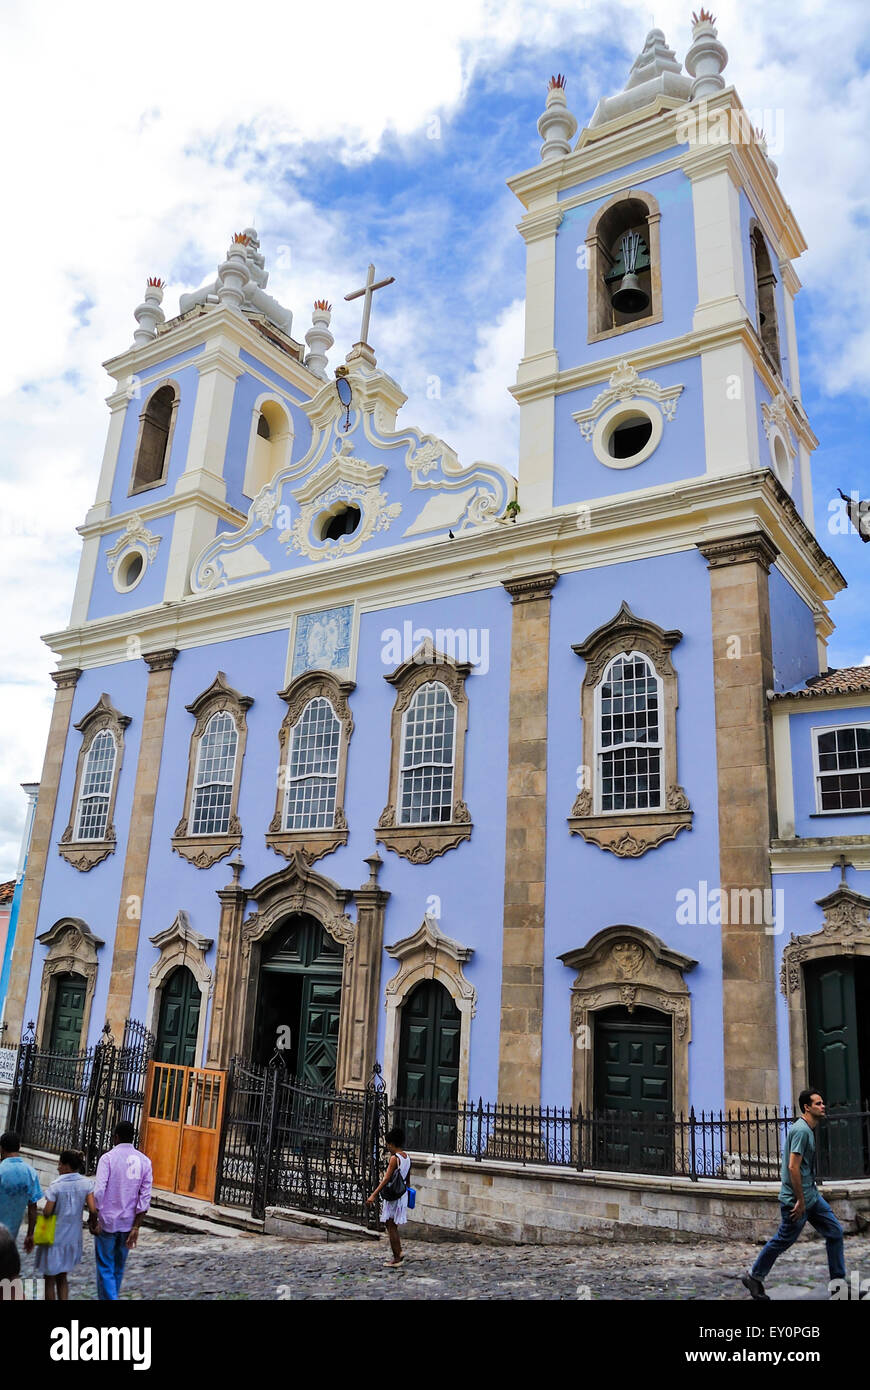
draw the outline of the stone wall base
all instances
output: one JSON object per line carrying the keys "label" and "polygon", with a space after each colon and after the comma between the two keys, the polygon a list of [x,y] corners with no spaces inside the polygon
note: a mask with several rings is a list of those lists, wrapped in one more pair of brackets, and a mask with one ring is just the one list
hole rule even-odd
{"label": "stone wall base", "polygon": [[[501,1161],[464,1159],[447,1156],[413,1155],[411,1183],[417,1193],[415,1210],[409,1214],[408,1237],[467,1240],[507,1244],[556,1244],[585,1243],[603,1238],[622,1241],[660,1239],[695,1242],[701,1238],[734,1241],[767,1241],[779,1225],[778,1182],[752,1183],[714,1179],[697,1181],[603,1172],[563,1170],[531,1164],[524,1166]],[[870,1180],[826,1182],[822,1191],[848,1233],[870,1228]]]}

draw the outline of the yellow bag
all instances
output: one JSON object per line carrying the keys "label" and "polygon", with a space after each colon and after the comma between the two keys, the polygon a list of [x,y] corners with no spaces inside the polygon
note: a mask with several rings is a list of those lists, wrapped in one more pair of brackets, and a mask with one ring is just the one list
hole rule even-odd
{"label": "yellow bag", "polygon": [[57,1217],[56,1213],[46,1217],[43,1212],[38,1212],[33,1237],[34,1245],[54,1245]]}

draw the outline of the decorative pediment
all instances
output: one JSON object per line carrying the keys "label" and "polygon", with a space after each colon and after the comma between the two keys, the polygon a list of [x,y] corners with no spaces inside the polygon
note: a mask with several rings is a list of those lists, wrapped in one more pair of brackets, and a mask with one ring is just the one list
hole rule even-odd
{"label": "decorative pediment", "polygon": [[783,950],[780,974],[780,987],[783,996],[798,995],[802,987],[802,966],[804,962],[836,955],[855,955],[870,956],[870,899],[850,888],[843,880],[832,892],[816,901],[823,912],[823,925],[817,932],[792,935]]}
{"label": "decorative pediment", "polygon": [[183,954],[189,951],[202,955],[213,945],[213,940],[198,933],[191,927],[188,913],[182,909],[177,914],[171,926],[149,938],[150,942],[161,952],[167,952],[174,947]]}
{"label": "decorative pediment", "polygon": [[147,557],[147,563],[153,563],[162,537],[151,533],[144,524],[139,513],[133,513],[127,520],[126,527],[112,547],[106,551],[106,560],[109,573],[113,573],[122,555],[132,548],[141,549]]}
{"label": "decorative pediment", "polygon": [[697,966],[697,960],[666,946],[652,931],[624,923],[601,930],[583,946],[558,957],[565,965],[578,971],[576,984],[585,988],[642,979],[648,983],[666,987],[674,983],[674,971],[681,975]]}
{"label": "decorative pediment", "polygon": [[259,881],[247,894],[256,904],[256,909],[244,922],[242,928],[243,953],[247,956],[253,943],[264,939],[290,913],[305,913],[313,916],[330,936],[348,952],[352,952],[355,940],[356,926],[343,910],[353,896],[352,890],[344,889],[311,868],[301,848],[292,848],[287,866]]}
{"label": "decorative pediment", "polygon": [[353,455],[353,441],[345,440],[337,442],[336,451],[325,465],[317,470],[303,485],[293,490],[292,495],[301,506],[315,502],[338,482],[345,482],[363,489],[375,488],[388,471],[384,465],[373,465]]}
{"label": "decorative pediment", "polygon": [[684,388],[682,384],[664,388],[650,378],[641,378],[634,367],[625,359],[621,359],[609,379],[608,386],[598,394],[588,408],[574,413],[572,417],[577,423],[584,439],[591,442],[596,422],[608,410],[615,405],[638,399],[650,400],[659,407],[665,420],[674,421],[678,399]]}
{"label": "decorative pediment", "polygon": [[96,958],[96,952],[105,944],[103,940],[97,937],[83,920],[73,917],[63,917],[56,922],[46,931],[38,935],[37,939],[52,953],[61,947],[68,951],[73,950],[84,949],[92,958]]}
{"label": "decorative pediment", "polygon": [[627,602],[623,600],[616,615],[597,629],[582,642],[572,646],[572,650],[587,663],[585,680],[596,683],[608,661],[618,654],[638,650],[649,656],[659,671],[674,672],[669,653],[683,638],[680,630],[663,630],[656,624],[633,613]]}
{"label": "decorative pediment", "polygon": [[792,439],[792,430],[796,428],[791,417],[792,406],[785,394],[780,391],[770,404],[762,401],[761,408],[763,427],[768,441],[776,430],[780,433],[791,457],[795,457],[797,451]]}
{"label": "decorative pediment", "polygon": [[254,702],[253,697],[243,696],[228,684],[224,671],[219,671],[210,686],[185,707],[198,721],[202,715],[208,716],[222,709],[237,709],[247,710]]}
{"label": "decorative pediment", "polygon": [[397,973],[386,985],[386,997],[404,996],[420,981],[426,979],[440,979],[455,1000],[468,1000],[471,1005],[471,1016],[475,1013],[477,996],[475,988],[465,977],[462,968],[474,954],[474,948],[464,946],[441,932],[437,919],[428,913],[416,932],[391,946],[385,947],[386,953],[400,963]]}
{"label": "decorative pediment", "polygon": [[458,687],[473,670],[471,662],[458,662],[436,648],[431,637],[427,635],[413,653],[390,673],[385,674],[384,679],[400,690],[409,680],[413,680],[414,688],[422,682],[417,677],[421,671],[429,673],[428,678],[433,678],[433,672],[437,671],[437,678],[445,683],[455,697],[455,691],[452,686]]}
{"label": "decorative pediment", "polygon": [[122,714],[115,708],[109,695],[103,691],[99,700],[73,727],[79,732],[97,732],[102,728],[109,728],[115,731],[128,727],[131,722],[131,718]]}

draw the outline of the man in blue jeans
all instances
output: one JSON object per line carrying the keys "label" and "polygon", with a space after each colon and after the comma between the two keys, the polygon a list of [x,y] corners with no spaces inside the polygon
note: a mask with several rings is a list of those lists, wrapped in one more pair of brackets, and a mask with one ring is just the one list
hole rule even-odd
{"label": "man in blue jeans", "polygon": [[152,1167],[150,1159],[133,1146],[134,1128],[129,1121],[117,1123],[114,1133],[115,1146],[99,1160],[94,1188],[98,1216],[89,1218],[89,1228],[94,1236],[98,1299],[113,1301],[119,1298],[122,1279],[129,1250],[135,1247],[142,1218],[149,1207],[152,1187]]}
{"label": "man in blue jeans", "polygon": [[818,1191],[815,1180],[816,1129],[825,1115],[825,1104],[820,1094],[812,1089],[800,1092],[798,1103],[801,1114],[789,1131],[782,1162],[782,1183],[779,1195],[781,1223],[776,1235],[765,1245],[751,1269],[740,1278],[754,1299],[770,1299],[764,1289],[763,1281],[778,1256],[795,1242],[807,1221],[825,1238],[830,1280],[845,1280],[844,1252],[842,1227],[830,1207]]}

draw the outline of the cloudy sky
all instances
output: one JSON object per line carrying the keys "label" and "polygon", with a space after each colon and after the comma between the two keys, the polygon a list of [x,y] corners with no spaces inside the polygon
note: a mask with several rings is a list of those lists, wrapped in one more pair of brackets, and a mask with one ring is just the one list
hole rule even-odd
{"label": "cloudy sky", "polygon": [[[314,297],[331,299],[338,361],[356,337],[359,309],[342,298],[361,283],[369,260],[398,283],[377,297],[373,336],[381,363],[409,393],[404,417],[448,439],[466,463],[481,457],[515,467],[518,415],[507,390],[521,353],[524,252],[514,228],[521,212],[504,179],[538,161],[537,120],[551,71],[567,72],[569,103],[583,126],[600,95],[620,90],[651,23],[661,26],[681,60],[690,41],[689,5],[660,0],[654,10],[618,0],[376,0],[319,5],[152,0],[144,11],[88,0],[82,4],[6,2],[0,27],[0,90],[7,239],[1,274],[4,332],[0,341],[0,577],[6,638],[0,695],[0,881],[14,874],[24,809],[19,782],[39,778],[54,689],[47,675],[56,663],[38,635],[66,626],[81,545],[75,531],[93,500],[108,417],[104,401],[112,383],[99,364],[129,345],[146,275],[161,274],[169,282],[164,307],[171,316],[180,293],[212,278],[232,232],[255,221],[271,273],[269,291],[295,310],[294,336],[303,337]],[[867,394],[870,383],[870,215],[866,176],[870,78],[870,11],[862,1],[734,0],[717,6],[719,34],[731,54],[726,74],[769,132],[783,187],[810,246],[797,268],[805,287],[798,300],[804,403],[822,445],[814,460],[820,538],[851,584],[833,606],[832,666],[870,660],[870,545],[825,530],[829,499],[838,485],[870,497]],[[440,399],[426,391],[431,376],[441,378]]]}

